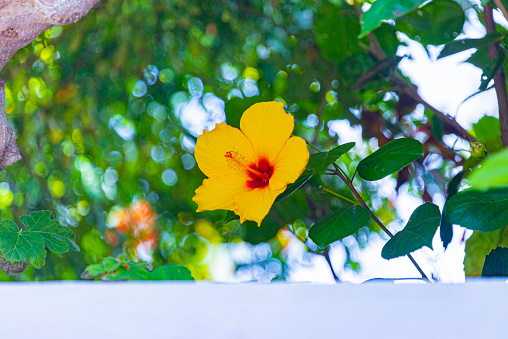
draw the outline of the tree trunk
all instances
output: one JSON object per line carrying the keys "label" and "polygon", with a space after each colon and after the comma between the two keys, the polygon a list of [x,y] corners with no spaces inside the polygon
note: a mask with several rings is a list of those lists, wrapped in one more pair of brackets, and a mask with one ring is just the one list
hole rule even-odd
{"label": "tree trunk", "polygon": [[[26,46],[38,36],[47,29],[55,25],[65,25],[77,22],[89,11],[98,0],[0,0],[0,71],[18,50]],[[5,98],[4,83],[0,78],[0,170],[22,159],[16,143],[16,136],[6,117],[4,108]]]}

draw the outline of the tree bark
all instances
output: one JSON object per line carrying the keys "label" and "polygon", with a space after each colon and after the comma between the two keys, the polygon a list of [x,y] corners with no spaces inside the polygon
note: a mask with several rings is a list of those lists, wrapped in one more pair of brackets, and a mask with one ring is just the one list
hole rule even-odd
{"label": "tree bark", "polygon": [[[65,25],[77,22],[93,7],[98,0],[0,0],[0,71],[16,52],[27,45],[47,29],[55,25]],[[16,143],[16,136],[14,131],[7,121],[4,108],[5,98],[4,83],[0,78],[0,170],[22,159]]]}

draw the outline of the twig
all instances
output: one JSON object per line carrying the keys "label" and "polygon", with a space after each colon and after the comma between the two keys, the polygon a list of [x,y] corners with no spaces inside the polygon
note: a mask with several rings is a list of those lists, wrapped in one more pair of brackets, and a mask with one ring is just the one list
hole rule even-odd
{"label": "twig", "polygon": [[[334,166],[336,170],[335,174],[341,178],[342,180],[362,205],[366,209],[367,209],[373,219],[383,231],[391,237],[393,237],[393,235],[382,223],[374,214],[361,197],[352,183],[342,172],[338,166],[334,162]],[[407,256],[419,272],[423,278],[429,280],[425,273],[423,271],[411,255],[412,254],[407,254]]]}
{"label": "twig", "polygon": [[[494,85],[496,92],[499,110],[499,116],[501,128],[501,138],[504,147],[508,147],[508,102],[506,86],[506,81],[503,67],[500,67],[494,78]],[[493,17],[493,8],[489,5],[484,5],[484,20],[487,33],[496,32],[495,23]],[[495,43],[490,45],[489,46],[489,58],[491,61],[496,59],[498,56],[499,43]]]}
{"label": "twig", "polygon": [[349,199],[350,198],[347,198],[334,191],[327,188],[321,185],[320,184],[319,188],[324,191],[330,194],[334,195],[339,198],[347,201],[356,205],[360,205],[359,203]]}
{"label": "twig", "polygon": [[340,280],[336,274],[333,268],[333,266],[330,259],[329,253],[330,249],[330,245],[328,245],[324,250],[323,255],[325,258],[329,266],[333,276],[336,282],[339,282]]}

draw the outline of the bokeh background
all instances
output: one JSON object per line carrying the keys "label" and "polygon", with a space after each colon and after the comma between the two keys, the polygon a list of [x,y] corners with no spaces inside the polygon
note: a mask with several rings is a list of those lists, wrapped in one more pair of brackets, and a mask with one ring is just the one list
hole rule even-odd
{"label": "bokeh background", "polygon": [[[195,213],[197,206],[191,199],[204,178],[196,164],[193,153],[196,137],[219,122],[237,123],[245,108],[259,101],[280,100],[295,117],[295,133],[325,151],[343,142],[356,141],[356,147],[341,159],[341,167],[351,174],[359,160],[396,136],[414,137],[425,143],[425,158],[390,178],[371,183],[354,181],[377,215],[391,230],[400,230],[414,208],[424,200],[444,205],[447,183],[460,169],[470,145],[447,130],[436,131],[432,112],[401,95],[383,76],[368,80],[374,85],[355,87],[363,74],[377,63],[367,49],[368,40],[357,40],[360,25],[353,6],[339,0],[206,1],[158,0],[101,0],[82,21],[66,27],[54,26],[15,55],[0,74],[6,83],[6,113],[16,132],[23,159],[0,173],[0,218],[18,218],[35,210],[50,210],[61,223],[73,228],[82,252],[62,255],[48,254],[47,264],[38,271],[29,266],[23,274],[12,277],[0,273],[1,280],[35,280],[78,279],[87,265],[100,262],[101,258],[127,253],[131,259],[147,261],[153,268],[168,263],[187,266],[197,280],[270,282],[280,280],[334,282],[324,257],[311,253],[315,248],[306,235],[311,224],[345,202],[320,190],[319,185],[329,187],[352,199],[344,185],[332,178],[312,177],[299,191],[274,205],[269,216],[260,229],[251,223],[224,222],[225,211]],[[334,244],[330,252],[336,272],[343,281],[358,281],[374,277],[419,276],[405,258],[388,262],[380,258],[381,247],[387,238],[373,222],[352,236]],[[397,33],[393,25],[385,24],[374,32],[386,54],[403,57],[400,65],[406,80],[423,88],[438,75],[429,80],[436,54],[420,45],[418,37]],[[463,279],[464,240],[470,235],[456,228],[449,256],[437,238],[435,249],[420,250],[416,256],[435,279],[446,281]],[[451,112],[479,86],[474,84],[458,93],[452,86],[437,99],[453,104],[438,106]],[[478,8],[470,4],[466,11],[465,33],[480,36],[485,33],[478,21]],[[482,71],[470,65],[453,73],[477,77]],[[461,123],[467,128],[490,110],[485,110]],[[429,101],[433,100],[433,92],[420,92]]]}

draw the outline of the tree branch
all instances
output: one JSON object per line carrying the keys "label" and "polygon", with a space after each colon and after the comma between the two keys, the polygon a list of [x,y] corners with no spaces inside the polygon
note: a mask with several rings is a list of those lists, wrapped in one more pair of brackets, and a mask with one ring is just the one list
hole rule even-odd
{"label": "tree branch", "polygon": [[[503,67],[500,67],[494,78],[494,85],[496,92],[498,103],[499,113],[499,117],[501,128],[501,138],[504,147],[508,147],[508,102],[506,86],[506,81]],[[495,23],[493,17],[493,8],[489,5],[484,5],[484,20],[487,33],[496,32]],[[491,61],[498,58],[499,46],[498,42],[493,44],[489,45],[489,58]]]}
{"label": "tree branch", "polygon": [[[65,25],[73,23],[81,19],[99,0],[0,0],[0,71],[4,66],[17,51],[27,45],[47,29],[55,25]],[[16,135],[7,120],[4,109],[5,94],[4,89],[4,82],[0,80],[0,169],[10,165],[22,158],[16,145]]]}

